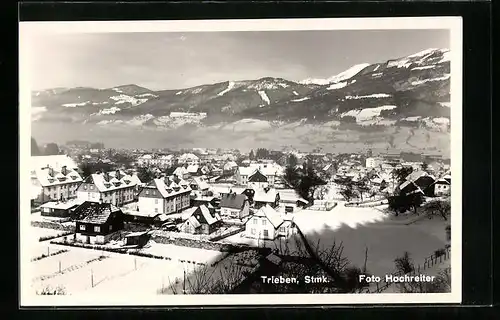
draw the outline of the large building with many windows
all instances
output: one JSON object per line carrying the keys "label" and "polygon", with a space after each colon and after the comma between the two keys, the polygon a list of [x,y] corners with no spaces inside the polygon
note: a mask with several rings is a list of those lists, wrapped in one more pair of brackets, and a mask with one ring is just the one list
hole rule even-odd
{"label": "large building with many windows", "polygon": [[31,175],[32,193],[31,197],[34,203],[39,204],[43,204],[50,201],[64,201],[78,197],[77,196],[77,189],[82,180],[82,179],[78,172],[63,165],[59,170],[56,169],[50,166],[43,167],[33,170]]}
{"label": "large building with many windows", "polygon": [[190,195],[192,190],[188,182],[175,176],[165,177],[166,178],[155,179],[144,187],[139,194],[138,206],[138,210],[142,212],[164,214],[170,214],[178,212],[190,207]]}
{"label": "large building with many windows", "polygon": [[77,193],[78,199],[83,202],[85,201],[110,203],[116,206],[122,206],[130,202],[134,201],[134,194],[136,190],[137,183],[137,179],[124,173],[123,171],[118,170],[112,172],[98,173],[92,174],[83,181],[78,188]]}

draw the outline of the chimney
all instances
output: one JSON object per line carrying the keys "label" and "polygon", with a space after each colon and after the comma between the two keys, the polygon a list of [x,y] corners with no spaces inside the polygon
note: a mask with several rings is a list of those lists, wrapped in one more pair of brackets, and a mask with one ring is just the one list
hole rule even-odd
{"label": "chimney", "polygon": [[65,176],[66,176],[68,172],[67,167],[68,166],[62,166],[61,173]]}

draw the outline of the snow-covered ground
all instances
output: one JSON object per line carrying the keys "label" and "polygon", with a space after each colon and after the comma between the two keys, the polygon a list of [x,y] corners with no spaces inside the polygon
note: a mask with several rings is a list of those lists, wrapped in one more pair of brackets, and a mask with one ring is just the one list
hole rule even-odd
{"label": "snow-covered ground", "polygon": [[270,100],[265,91],[258,91],[259,94],[262,100],[266,102],[269,106],[270,103]]}
{"label": "snow-covered ground", "polygon": [[231,81],[228,83],[228,87],[222,91],[217,94],[218,96],[222,96],[226,93],[233,89],[235,85],[235,82]]}
{"label": "snow-covered ground", "polygon": [[68,233],[66,231],[51,229],[46,228],[32,227],[30,231],[36,239],[38,239],[42,237],[52,237],[61,236],[66,233]]}
{"label": "snow-covered ground", "polygon": [[347,82],[338,82],[340,83],[335,83],[330,85],[327,89],[328,90],[333,90],[343,88],[347,86]]}
{"label": "snow-covered ground", "polygon": [[[151,247],[142,251],[157,255],[171,256],[173,260],[164,260],[110,252],[58,245],[49,245],[51,253],[65,248],[67,252],[45,258],[37,261],[31,262],[29,267],[33,290],[39,290],[47,286],[54,287],[63,286],[69,294],[75,295],[103,293],[119,295],[125,293],[129,295],[150,294],[156,294],[162,285],[162,280],[166,286],[178,279],[182,279],[185,269],[188,277],[197,264],[205,264],[209,265],[224,258],[226,254],[216,251],[152,243]],[[47,246],[37,245],[37,250],[40,254],[47,253]]]}
{"label": "snow-covered ground", "polygon": [[[319,211],[305,210],[295,213],[294,221],[306,237],[310,245],[315,247],[319,244],[321,249],[329,248],[334,241],[338,244],[342,242],[344,247],[343,254],[349,259],[351,263],[357,266],[363,266],[366,247],[368,251],[367,268],[372,274],[381,275],[394,271],[394,259],[402,255],[406,250],[410,253],[416,264],[422,264],[425,258],[431,255],[436,249],[443,248],[446,243],[445,222],[440,219],[427,219],[408,225],[401,223],[395,223],[390,216],[382,211],[384,206],[368,208],[350,207],[345,207],[343,201],[338,201],[338,205],[330,211]],[[246,238],[240,233],[223,240],[234,243],[244,243],[254,246],[264,246],[272,248],[284,248],[288,246],[290,252],[296,251],[296,239],[301,243],[300,238],[296,235],[288,239],[281,239],[273,241],[262,241]]]}
{"label": "snow-covered ground", "polygon": [[381,111],[386,110],[391,110],[396,108],[396,106],[392,105],[385,105],[387,106],[383,106],[374,108],[367,108],[363,109],[351,110],[342,114],[342,116],[352,116],[356,118],[356,122],[361,123],[365,121],[367,121],[372,120],[380,116]]}

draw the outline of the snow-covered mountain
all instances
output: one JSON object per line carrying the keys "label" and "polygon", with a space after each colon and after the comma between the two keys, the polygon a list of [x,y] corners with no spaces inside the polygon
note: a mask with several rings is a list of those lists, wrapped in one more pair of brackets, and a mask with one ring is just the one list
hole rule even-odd
{"label": "snow-covered mountain", "polygon": [[32,123],[52,123],[81,124],[88,126],[108,127],[113,126],[146,127],[150,129],[167,130],[189,126],[202,127],[223,126],[228,129],[228,123],[251,123],[268,123],[272,128],[309,123],[334,123],[362,130],[394,126],[414,128],[422,127],[435,131],[449,131],[450,101],[450,50],[433,48],[410,55],[373,64],[361,63],[326,79],[312,79],[296,82],[280,78],[267,77],[255,80],[229,81],[174,90],[155,91],[132,84],[103,89],[89,88],[56,88],[32,93]]}
{"label": "snow-covered mountain", "polygon": [[330,77],[326,79],[306,79],[299,82],[302,84],[311,84],[324,85],[338,83],[350,79],[360,72],[365,68],[369,66],[371,64],[365,63],[361,63],[363,64],[358,64],[353,66],[346,70],[336,75]]}

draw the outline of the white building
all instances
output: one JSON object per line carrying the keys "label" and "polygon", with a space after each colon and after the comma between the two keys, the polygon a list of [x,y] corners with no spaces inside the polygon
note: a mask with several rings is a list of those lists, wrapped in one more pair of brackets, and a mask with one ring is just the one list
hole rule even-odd
{"label": "white building", "polygon": [[365,165],[366,163],[366,168],[374,168],[378,167],[382,164],[382,160],[381,158],[371,157],[367,157],[366,160]]}
{"label": "white building", "polygon": [[[55,201],[72,199],[77,197],[77,191],[78,187],[82,181],[82,179],[78,172],[73,169],[69,169],[61,162],[62,167],[58,170],[57,170],[52,167],[41,167],[32,171],[31,174],[31,186],[32,184],[31,193],[32,191],[31,198],[35,203],[42,204],[51,201]],[[38,194],[36,194],[36,190],[38,190]]]}
{"label": "white building", "polygon": [[247,185],[249,181],[249,177],[256,173],[258,171],[264,175],[267,179],[268,185],[273,186],[278,177],[281,177],[284,173],[284,168],[275,163],[269,164],[260,163],[258,164],[251,164],[247,167],[238,167],[235,176],[238,183],[242,185]]}
{"label": "white building", "polygon": [[173,155],[161,155],[149,154],[145,154],[138,158],[137,162],[139,166],[157,166],[162,168],[166,168],[170,167],[174,165],[174,161],[175,159]]}
{"label": "white building", "polygon": [[78,199],[83,202],[86,201],[97,202],[110,203],[116,206],[121,206],[130,202],[134,201],[134,197],[138,180],[122,171],[118,170],[116,171],[91,174],[88,178],[79,185],[77,192]]}
{"label": "white building", "polygon": [[138,210],[142,212],[146,212],[162,214],[169,214],[179,212],[190,207],[190,195],[192,190],[188,182],[177,177],[173,176],[160,179],[155,179],[143,188],[139,194],[138,206]]}
{"label": "white building", "polygon": [[200,160],[199,157],[191,153],[184,153],[186,154],[182,154],[178,159],[178,163],[181,164],[194,165],[198,165],[200,164]]}
{"label": "white building", "polygon": [[246,222],[244,236],[248,238],[263,240],[273,240],[282,235],[285,236],[289,234],[291,224],[284,225],[285,220],[281,216],[279,213],[269,206],[265,206],[261,208]]}

